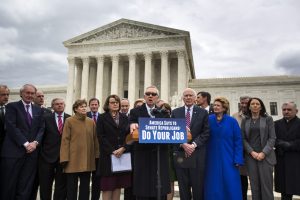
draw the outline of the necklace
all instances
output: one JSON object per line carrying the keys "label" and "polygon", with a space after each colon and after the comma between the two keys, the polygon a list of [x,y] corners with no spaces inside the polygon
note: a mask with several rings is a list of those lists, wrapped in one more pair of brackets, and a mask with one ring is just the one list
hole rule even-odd
{"label": "necklace", "polygon": [[260,117],[252,117],[251,120],[253,124],[255,124],[259,118]]}

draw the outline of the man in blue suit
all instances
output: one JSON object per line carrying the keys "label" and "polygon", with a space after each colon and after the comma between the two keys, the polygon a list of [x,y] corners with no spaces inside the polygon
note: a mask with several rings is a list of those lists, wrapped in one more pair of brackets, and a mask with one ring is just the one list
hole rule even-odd
{"label": "man in blue suit", "polygon": [[178,162],[175,162],[175,168],[179,186],[180,198],[182,200],[203,200],[203,192],[204,170],[205,166],[206,146],[209,136],[208,112],[206,110],[194,105],[196,98],[196,92],[190,88],[186,88],[183,93],[183,100],[185,105],[172,111],[172,118],[185,118],[187,128],[190,129],[192,135],[192,139],[190,142],[181,144],[174,147],[175,152],[173,153],[183,152],[186,158],[190,158],[190,165],[183,166],[179,164],[181,159],[178,159]]}
{"label": "man in blue suit", "polygon": [[[98,117],[100,114],[98,111],[100,102],[99,101],[97,98],[91,98],[89,101],[89,105],[90,111],[86,113],[88,117],[94,120],[95,124],[96,124]],[[92,172],[92,187],[91,200],[99,200],[100,198],[101,191],[100,190],[100,177],[96,176],[96,171]],[[97,164],[98,166],[98,162],[96,162],[96,166]],[[97,170],[97,166],[96,167]]]}
{"label": "man in blue suit", "polygon": [[0,199],[28,200],[30,196],[37,169],[37,154],[38,156],[37,148],[42,138],[44,129],[44,125],[42,117],[42,109],[32,103],[36,90],[35,86],[26,83],[20,90],[21,101],[9,103],[6,107],[5,125],[7,132],[6,136],[4,140],[1,155],[2,159],[1,166],[1,171],[2,191]]}

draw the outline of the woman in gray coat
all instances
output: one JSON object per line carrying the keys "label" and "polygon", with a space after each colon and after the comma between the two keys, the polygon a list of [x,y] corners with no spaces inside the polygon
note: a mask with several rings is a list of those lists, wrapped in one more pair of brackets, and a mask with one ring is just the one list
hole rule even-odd
{"label": "woman in gray coat", "polygon": [[274,199],[273,190],[273,167],[276,163],[276,159],[274,149],[275,141],[276,137],[275,133],[274,124],[272,117],[268,116],[265,108],[264,104],[261,99],[257,98],[251,98],[248,103],[248,107],[249,115],[242,122],[241,127],[243,135],[244,148],[247,153],[245,157],[246,166],[248,171],[251,186],[252,198],[254,200],[270,200]]}

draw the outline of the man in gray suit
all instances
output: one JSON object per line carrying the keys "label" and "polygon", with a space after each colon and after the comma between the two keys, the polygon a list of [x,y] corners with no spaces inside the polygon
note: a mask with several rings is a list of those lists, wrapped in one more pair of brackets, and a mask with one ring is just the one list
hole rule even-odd
{"label": "man in gray suit", "polygon": [[194,105],[196,98],[196,93],[192,88],[188,88],[184,90],[183,95],[184,106],[176,109],[172,113],[172,118],[185,118],[187,128],[190,129],[192,135],[192,139],[190,142],[181,144],[174,147],[174,153],[179,152],[184,152],[186,157],[192,159],[192,163],[193,167],[187,166],[183,166],[177,163],[175,159],[175,168],[178,180],[179,185],[180,197],[181,200],[188,200],[192,199],[197,200],[203,200],[203,189],[204,173],[206,150],[206,144],[209,137],[209,132],[208,115],[207,111]]}

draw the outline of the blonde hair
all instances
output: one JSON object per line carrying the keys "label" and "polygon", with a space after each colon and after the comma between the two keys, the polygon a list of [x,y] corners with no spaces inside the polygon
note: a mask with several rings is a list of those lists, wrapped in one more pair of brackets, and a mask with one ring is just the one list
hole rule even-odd
{"label": "blonde hair", "polygon": [[223,108],[225,109],[224,114],[228,114],[227,113],[229,109],[229,101],[224,97],[216,97],[214,100],[215,103],[217,101],[221,103]]}

